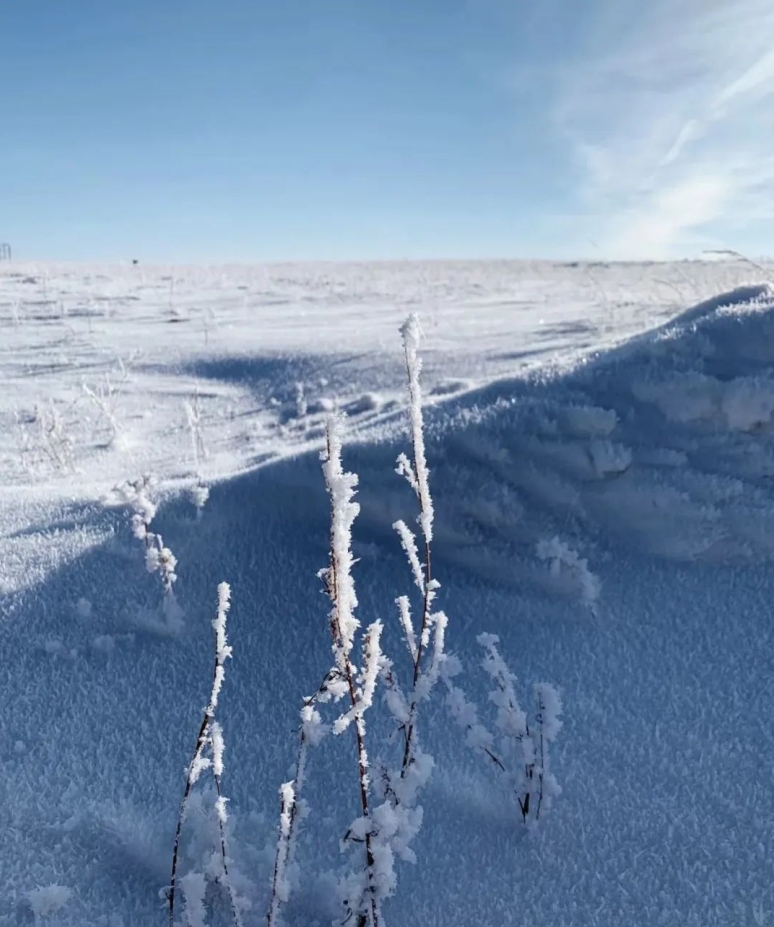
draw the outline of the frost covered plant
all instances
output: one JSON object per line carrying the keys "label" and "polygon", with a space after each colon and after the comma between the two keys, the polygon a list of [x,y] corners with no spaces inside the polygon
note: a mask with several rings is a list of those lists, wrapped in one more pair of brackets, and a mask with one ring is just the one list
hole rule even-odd
{"label": "frost covered plant", "polygon": [[159,576],[163,589],[162,612],[170,629],[178,629],[182,623],[183,613],[177,601],[173,587],[177,580],[176,568],[177,560],[169,548],[165,546],[161,535],[149,529],[158,508],[149,496],[155,484],[152,476],[145,475],[137,480],[126,482],[115,487],[114,492],[122,503],[131,510],[131,525],[134,536],[143,543],[145,550],[145,562],[147,570]]}
{"label": "frost covered plant", "polygon": [[189,494],[191,501],[195,508],[197,521],[201,519],[203,510],[209,498],[210,492],[209,488],[205,485],[201,479],[198,479],[196,483],[190,490]]}
{"label": "frost covered plant", "polygon": [[92,388],[85,381],[81,384],[83,392],[101,414],[109,430],[109,445],[115,441],[119,431],[116,415],[116,403],[115,390],[108,374],[106,374],[103,381]]}
{"label": "frost covered plant", "polygon": [[[396,600],[398,615],[409,658],[408,685],[401,687],[396,666],[365,637],[363,677],[370,699],[377,681],[376,671],[384,689],[386,703],[401,735],[401,747],[396,766],[392,768],[382,761],[377,764],[375,782],[380,792],[380,802],[372,806],[370,816],[355,822],[349,836],[362,841],[370,834],[371,867],[370,896],[375,910],[381,918],[381,905],[397,888],[396,859],[417,862],[411,845],[421,826],[423,812],[417,801],[420,790],[427,783],[433,768],[433,758],[421,751],[417,731],[418,706],[429,697],[438,679],[444,662],[444,644],[447,618],[433,607],[439,586],[431,571],[431,546],[433,530],[433,509],[425,451],[419,377],[421,368],[418,352],[421,333],[417,317],[412,315],[402,328],[409,391],[412,450],[411,458],[402,453],[397,460],[397,472],[406,478],[417,499],[421,555],[415,533],[401,520],[394,525],[406,554],[413,579],[421,601],[419,623],[415,630],[409,596],[403,596]],[[350,897],[363,897],[364,885],[356,872],[345,886],[345,893]],[[373,667],[374,677],[369,681],[369,666]],[[357,923],[366,924],[361,915]]]}
{"label": "frost covered plant", "polygon": [[314,695],[304,699],[300,715],[299,742],[293,779],[280,786],[280,821],[272,879],[269,911],[267,915],[267,926],[274,927],[278,924],[282,906],[289,900],[291,889],[289,871],[293,861],[295,843],[299,823],[307,814],[306,802],[301,796],[304,783],[309,747],[318,745],[328,731],[317,708],[317,704],[344,695],[337,671],[331,669]]}
{"label": "frost covered plant", "polygon": [[[368,753],[366,747],[366,712],[372,706],[382,660],[380,642],[383,623],[375,621],[359,636],[360,623],[355,613],[358,604],[353,576],[352,527],[359,512],[359,504],[354,500],[359,477],[342,469],[342,414],[335,414],[327,421],[326,446],[321,455],[323,474],[331,505],[329,565],[319,573],[331,602],[328,623],[332,641],[333,665],[316,694],[305,700],[301,713],[300,739],[294,779],[281,786],[280,821],[267,924],[272,927],[278,923],[281,908],[288,900],[290,893],[289,871],[298,821],[305,811],[300,795],[303,784],[308,747],[319,742],[328,730],[316,707],[324,701],[345,702],[345,706],[329,729],[335,736],[353,728],[357,762],[357,784],[360,813],[347,830],[341,849],[364,855],[339,885],[339,897],[345,911],[343,922],[362,927],[383,927],[377,847],[378,829],[372,814]],[[362,655],[359,667],[353,660],[358,645]]]}
{"label": "frost covered plant", "polygon": [[33,471],[32,460],[33,454],[31,437],[24,420],[18,409],[14,409],[14,420],[20,466],[23,472],[31,477]]}
{"label": "frost covered plant", "polygon": [[[400,620],[412,665],[411,684],[404,711],[399,708],[400,698],[393,698],[390,703],[403,732],[404,746],[400,775],[405,778],[415,760],[417,745],[416,723],[419,703],[427,698],[438,679],[444,656],[444,644],[447,619],[443,612],[433,610],[433,604],[441,584],[432,576],[431,547],[433,535],[434,511],[429,485],[429,471],[426,460],[420,379],[421,365],[418,349],[422,334],[418,317],[413,313],[401,328],[408,381],[412,459],[400,453],[395,471],[405,478],[416,497],[419,511],[417,518],[424,562],[420,560],[416,536],[402,520],[394,524],[410,566],[414,582],[422,598],[418,634],[413,627],[409,596],[402,596],[397,601]],[[433,653],[428,665],[427,656],[432,639]]]}
{"label": "frost covered plant", "polygon": [[537,554],[540,559],[549,563],[551,574],[556,577],[568,577],[577,589],[582,603],[594,611],[602,587],[599,578],[589,569],[587,560],[583,558],[566,543],[556,536],[548,540],[541,540],[537,547]]}
{"label": "frost covered plant", "polygon": [[381,660],[380,674],[385,690],[385,701],[401,735],[402,748],[396,769],[380,762],[379,779],[383,801],[374,810],[374,848],[377,861],[377,888],[380,901],[392,894],[396,888],[395,858],[416,862],[411,843],[421,827],[423,810],[417,801],[420,790],[427,783],[433,768],[433,758],[421,751],[417,729],[417,717],[420,704],[428,699],[439,678],[445,659],[444,648],[447,617],[433,607],[440,584],[432,577],[431,548],[434,514],[425,449],[420,380],[421,364],[418,354],[421,333],[418,318],[412,314],[401,329],[407,370],[412,455],[400,454],[396,471],[406,479],[417,500],[420,544],[411,528],[403,520],[393,524],[406,555],[421,606],[418,628],[414,626],[409,595],[396,599],[398,615],[409,659],[408,686],[402,687],[395,664],[384,655]]}
{"label": "frost covered plant", "polygon": [[560,714],[562,709],[560,696],[555,687],[548,683],[540,682],[533,685],[533,693],[535,710],[532,736],[537,748],[534,775],[537,781],[537,804],[535,810],[535,819],[539,820],[542,811],[548,811],[555,796],[562,792],[549,767],[549,746],[555,739],[561,728]]}
{"label": "frost covered plant", "polygon": [[549,767],[549,748],[561,728],[561,701],[557,690],[549,683],[537,683],[533,686],[534,710],[532,722],[521,708],[516,695],[516,680],[498,650],[499,637],[484,632],[476,639],[484,651],[483,668],[493,683],[489,698],[496,708],[495,725],[496,735],[480,721],[477,708],[451,680],[460,668],[451,660],[443,676],[448,690],[447,702],[455,720],[464,731],[467,745],[490,760],[505,778],[516,800],[522,820],[526,824],[536,823],[549,809],[553,798],[561,791]]}
{"label": "frost covered plant", "polygon": [[363,846],[365,859],[339,886],[341,900],[347,911],[347,920],[352,917],[357,927],[381,927],[381,896],[374,845],[376,833],[371,815],[369,761],[366,745],[365,713],[372,706],[381,660],[380,641],[383,623],[376,621],[368,627],[362,639],[362,664],[358,670],[352,656],[360,623],[354,613],[358,603],[353,576],[352,525],[359,512],[359,504],[354,501],[358,479],[356,475],[343,470],[341,456],[343,415],[334,415],[328,420],[325,450],[322,455],[324,477],[331,504],[330,559],[328,567],[320,573],[332,604],[329,621],[336,677],[342,681],[350,707],[335,720],[332,730],[337,736],[354,727],[357,757],[358,787],[361,815],[351,824],[343,841],[343,849],[358,845]]}
{"label": "frost covered plant", "polygon": [[34,441],[40,462],[46,461],[58,471],[74,470],[73,457],[73,443],[66,426],[64,420],[52,402],[48,407],[40,404],[35,405],[32,417],[32,436],[28,432],[23,439],[28,445]]}
{"label": "frost covered plant", "polygon": [[190,927],[197,927],[204,924],[204,899],[206,888],[206,874],[193,872],[178,880],[178,863],[181,833],[192,789],[204,771],[211,769],[217,797],[215,807],[220,841],[221,871],[217,877],[228,893],[235,925],[241,927],[240,904],[234,893],[229,874],[226,844],[227,802],[222,789],[225,746],[222,729],[215,717],[216,710],[225,675],[225,662],[232,654],[232,648],[227,644],[226,623],[231,593],[229,585],[223,581],[218,587],[218,607],[216,617],[213,621],[215,650],[213,675],[210,695],[198,733],[193,755],[187,770],[186,781],[175,833],[170,882],[168,890],[169,926],[174,927],[174,916],[177,887],[180,881],[186,904],[186,916]]}
{"label": "frost covered plant", "polygon": [[70,888],[55,883],[44,886],[40,886],[26,893],[26,898],[33,916],[35,927],[41,926],[48,917],[57,913],[72,900],[73,893]]}
{"label": "frost covered plant", "polygon": [[303,421],[306,418],[308,410],[308,402],[305,394],[304,383],[299,381],[295,385],[295,412],[298,419]]}
{"label": "frost covered plant", "polygon": [[190,490],[190,498],[195,508],[197,520],[201,519],[203,509],[209,498],[209,489],[205,484],[201,472],[201,462],[207,458],[207,453],[202,434],[202,414],[199,390],[195,387],[193,402],[185,402],[185,409],[186,417],[192,448],[196,483]]}
{"label": "frost covered plant", "polygon": [[541,810],[547,810],[553,795],[558,794],[558,785],[548,769],[548,748],[560,729],[561,702],[555,689],[547,683],[538,683],[533,687],[536,708],[532,726],[518,703],[515,692],[516,680],[498,651],[499,638],[492,634],[481,634],[477,639],[484,651],[483,668],[495,685],[488,697],[497,709],[495,723],[500,735],[500,745],[507,777],[518,802],[524,823],[540,820]]}
{"label": "frost covered plant", "polygon": [[198,471],[201,462],[207,458],[208,454],[203,438],[202,431],[202,414],[199,388],[195,385],[193,402],[186,402],[184,406],[192,445],[193,457],[196,470]]}

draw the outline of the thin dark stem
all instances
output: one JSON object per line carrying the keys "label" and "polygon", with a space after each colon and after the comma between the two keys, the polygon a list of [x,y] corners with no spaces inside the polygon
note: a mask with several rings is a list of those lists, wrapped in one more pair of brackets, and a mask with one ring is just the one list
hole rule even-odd
{"label": "thin dark stem", "polygon": [[539,720],[539,733],[540,769],[538,779],[539,785],[537,806],[535,819],[539,820],[544,790],[544,766],[545,760],[544,729],[543,717],[544,709],[542,698],[539,703],[539,709],[540,713]]}
{"label": "thin dark stem", "polygon": [[[409,718],[405,728],[405,745],[401,768],[401,778],[404,778],[413,758],[412,753],[417,706],[416,691],[421,674],[425,645],[425,638],[429,632],[432,573],[430,543],[426,535],[424,539],[425,557],[425,571],[422,616],[413,669],[412,690],[409,711]],[[413,479],[421,516],[426,515],[422,495],[419,488],[418,458],[416,436],[412,432],[413,464]],[[419,399],[414,392],[408,350],[406,346],[405,357],[410,400],[413,405],[418,403]]]}
{"label": "thin dark stem", "polygon": [[210,717],[206,712],[197,737],[195,752],[188,768],[185,787],[177,822],[173,848],[171,877],[168,896],[169,902],[169,927],[174,927],[174,907],[176,891],[178,858],[180,840],[186,805],[193,785],[192,777],[194,766],[204,747],[210,722]]}
{"label": "thin dark stem", "polygon": [[405,742],[404,753],[401,768],[401,778],[405,777],[406,772],[412,761],[412,751],[417,705],[416,691],[421,674],[422,662],[425,650],[424,645],[430,619],[430,587],[432,580],[430,544],[425,539],[425,553],[426,559],[422,617],[413,668],[412,690],[409,711],[409,718],[405,728]]}
{"label": "thin dark stem", "polygon": [[[531,800],[531,786],[534,776],[534,763],[525,765],[525,778],[527,783],[525,792],[523,798],[516,794],[517,800],[522,816],[525,825],[529,817]],[[501,676],[497,675],[496,683],[501,693],[506,694],[506,687]],[[525,735],[517,735],[517,739],[521,743],[523,736],[531,737],[528,721],[525,726]],[[516,706],[511,698],[508,696],[508,707],[512,712],[516,710]],[[539,815],[540,802],[538,803],[537,817]],[[504,772],[504,767],[500,765]]]}
{"label": "thin dark stem", "polygon": [[489,758],[493,763],[499,767],[501,771],[505,772],[505,767],[501,760],[490,750],[486,747],[482,747],[483,751]]}
{"label": "thin dark stem", "polygon": [[[299,732],[299,749],[297,755],[293,781],[295,785],[294,794],[295,796],[291,813],[288,837],[288,845],[290,846],[293,837],[297,813],[298,788],[305,761],[305,753],[307,746],[307,738],[304,726],[302,722]],[[326,675],[314,695],[304,700],[304,708],[316,704],[321,694],[325,691],[334,671],[330,670]],[[287,855],[290,856],[290,850]]]}
{"label": "thin dark stem", "polygon": [[[238,911],[229,874],[226,847],[226,837],[224,823],[220,813],[217,814],[218,821],[223,870],[227,890],[235,923],[237,927],[241,927],[241,920]],[[222,803],[221,776],[216,774],[213,774],[218,801]]]}
{"label": "thin dark stem", "polygon": [[[270,905],[267,915],[267,927],[271,927],[275,922],[275,916],[279,911],[279,901],[277,893],[280,868],[285,868],[289,856],[290,832],[286,840],[282,841],[281,832],[278,841],[272,880],[272,891]],[[283,792],[280,804],[280,818],[286,811],[285,796]],[[293,804],[290,812],[291,818],[291,825],[295,816],[297,803],[294,795]]]}
{"label": "thin dark stem", "polygon": [[[305,764],[305,752],[307,748],[307,737],[303,722],[299,732],[299,743],[293,780],[294,786],[293,800],[289,813],[289,827],[286,841],[281,840],[281,834],[278,840],[273,873],[270,905],[267,917],[267,927],[273,927],[280,905],[277,893],[280,868],[285,868],[292,854],[292,843],[294,836],[298,807],[298,792],[302,771]],[[304,708],[315,704],[320,696],[326,689],[334,671],[328,671],[313,697],[304,700]],[[282,795],[280,809],[280,815],[284,814],[286,810],[285,799]]]}
{"label": "thin dark stem", "polygon": [[[365,726],[359,713],[355,719],[355,726],[358,763],[360,801],[363,817],[370,820],[370,810],[368,794],[368,771],[367,756],[365,748]],[[365,833],[365,850],[369,884],[372,927],[379,927],[379,921],[373,882],[373,874],[375,866],[375,860],[372,848],[372,835],[369,827]],[[351,661],[347,655],[346,662],[346,678],[351,705],[354,709],[357,704],[357,695],[354,676],[354,668]],[[337,616],[334,621],[338,641],[343,640]],[[365,927],[365,915],[361,912],[358,916],[358,927]],[[334,557],[332,569],[335,577],[337,568]]]}
{"label": "thin dark stem", "polygon": [[[173,849],[170,883],[168,895],[169,901],[169,927],[174,927],[174,907],[176,894],[179,847],[183,821],[188,800],[194,783],[193,774],[196,763],[201,756],[206,745],[214,712],[213,703],[218,670],[221,664],[217,648],[217,636],[213,671],[212,696],[205,710],[197,738],[194,752],[188,767],[184,792],[180,807],[176,828]],[[225,848],[225,840],[221,824],[221,842],[223,857],[224,871],[228,878]],[[229,880],[228,887],[237,924],[239,923]],[[220,786],[219,777],[215,777],[217,793],[220,799]]]}

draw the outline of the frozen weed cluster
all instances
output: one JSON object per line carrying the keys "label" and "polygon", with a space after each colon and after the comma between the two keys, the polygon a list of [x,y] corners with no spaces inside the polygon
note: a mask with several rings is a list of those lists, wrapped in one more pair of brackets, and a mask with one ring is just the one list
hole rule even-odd
{"label": "frozen weed cluster", "polygon": [[131,526],[134,537],[143,543],[145,552],[145,564],[148,571],[159,576],[163,591],[161,610],[166,630],[174,633],[182,627],[183,613],[174,593],[174,585],[177,580],[176,568],[177,560],[171,550],[165,546],[161,535],[150,530],[150,526],[156,514],[157,507],[150,497],[154,486],[154,481],[151,475],[145,475],[137,480],[126,482],[115,487],[113,491],[114,497],[131,511]]}
{"label": "frozen weed cluster", "polygon": [[118,436],[119,430],[116,414],[116,394],[114,385],[107,373],[104,378],[92,387],[84,381],[82,385],[83,393],[91,402],[98,412],[108,431],[107,446],[111,446]]}
{"label": "frozen weed cluster", "polygon": [[[408,382],[411,453],[398,456],[395,472],[404,478],[417,503],[416,528],[401,520],[393,525],[406,556],[416,604],[405,593],[396,599],[396,612],[404,648],[401,659],[391,660],[382,649],[383,623],[377,619],[364,628],[357,616],[358,601],[353,574],[352,531],[359,512],[357,475],[345,470],[342,461],[343,414],[332,414],[327,423],[325,448],[321,455],[323,475],[330,502],[329,563],[319,574],[331,605],[327,621],[333,660],[315,693],[302,699],[294,775],[280,787],[280,816],[266,919],[267,927],[283,927],[285,909],[298,882],[295,854],[300,826],[310,813],[303,794],[311,749],[326,737],[349,738],[351,781],[358,808],[340,843],[347,863],[337,882],[338,917],[334,923],[356,927],[385,927],[384,904],[397,889],[397,861],[418,862],[412,844],[421,827],[424,811],[418,800],[433,771],[434,759],[422,749],[420,734],[422,709],[442,682],[446,687],[448,704],[468,744],[498,768],[507,781],[524,824],[535,825],[560,790],[549,768],[549,748],[559,731],[561,705],[557,691],[545,682],[534,686],[535,707],[531,719],[518,707],[514,678],[500,655],[497,636],[484,633],[477,638],[484,652],[483,667],[493,684],[490,699],[496,708],[496,736],[480,722],[478,709],[453,682],[463,669],[459,659],[445,654],[447,615],[435,606],[441,586],[431,570],[434,514],[426,455],[418,349],[422,335],[417,317],[412,315],[401,329]],[[173,910],[180,829],[188,796],[202,766],[208,741],[220,799],[215,743],[210,732],[215,731],[214,708],[206,711],[189,771],[175,842],[172,881],[169,889],[170,927],[174,924]],[[373,730],[366,717],[375,709],[377,692],[386,706],[392,734],[386,743],[373,743]],[[149,524],[142,485],[135,488],[135,522],[141,532]],[[187,917],[189,927],[202,925],[204,886],[199,878],[193,918]],[[229,887],[235,923],[240,924],[241,910]],[[227,886],[228,876],[224,837],[221,865]],[[565,552],[551,549],[558,559]]]}
{"label": "frozen weed cluster", "polygon": [[15,423],[18,453],[21,468],[29,478],[41,470],[50,469],[61,472],[74,471],[73,442],[64,418],[51,401],[48,405],[36,404],[30,416],[15,411]]}
{"label": "frozen weed cluster", "polygon": [[26,899],[33,917],[33,922],[36,927],[45,923],[54,915],[67,905],[73,894],[71,889],[65,886],[54,883],[38,887],[26,893]]}
{"label": "frozen weed cluster", "polygon": [[458,662],[450,660],[445,670],[444,680],[447,688],[447,703],[453,717],[464,733],[467,746],[490,761],[504,778],[524,824],[537,823],[550,807],[552,800],[561,790],[549,768],[549,747],[561,729],[561,700],[555,688],[547,683],[536,683],[533,688],[535,706],[532,721],[521,708],[515,692],[516,680],[498,651],[499,637],[483,632],[477,639],[484,652],[482,667],[493,683],[489,698],[496,709],[495,721],[497,736],[480,721],[478,709],[452,681],[461,668]]}
{"label": "frozen weed cluster", "polygon": [[204,481],[201,471],[201,464],[207,457],[207,452],[202,433],[202,411],[198,386],[194,392],[193,402],[186,402],[184,407],[191,441],[194,465],[195,483],[190,490],[190,498],[196,511],[197,520],[201,519],[203,510],[209,498],[209,490]]}
{"label": "frozen weed cluster", "polygon": [[537,546],[538,558],[548,563],[551,575],[559,580],[563,580],[571,586],[573,593],[578,595],[582,603],[594,612],[601,589],[600,580],[589,568],[587,559],[583,558],[566,543],[557,537],[541,540]]}

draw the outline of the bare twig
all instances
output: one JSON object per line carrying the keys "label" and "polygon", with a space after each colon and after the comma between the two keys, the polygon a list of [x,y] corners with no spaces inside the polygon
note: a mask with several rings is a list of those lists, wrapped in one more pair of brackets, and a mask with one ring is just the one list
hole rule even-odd
{"label": "bare twig", "polygon": [[283,784],[280,790],[280,825],[272,879],[270,904],[267,916],[267,927],[273,927],[277,924],[282,904],[287,901],[285,882],[285,874],[293,856],[294,840],[297,826],[299,795],[304,781],[308,749],[313,740],[312,730],[319,734],[322,730],[315,708],[317,702],[329,696],[331,682],[338,676],[338,670],[332,669],[326,675],[314,695],[304,699],[304,704],[301,710],[301,724],[299,730],[299,742],[293,779],[288,783]]}
{"label": "bare twig", "polygon": [[[225,674],[225,660],[231,656],[231,648],[227,645],[225,631],[226,616],[230,605],[230,589],[227,583],[221,583],[218,588],[219,598],[217,618],[212,622],[215,632],[215,656],[210,697],[199,730],[193,755],[188,767],[185,786],[174,837],[170,883],[168,891],[169,915],[169,927],[174,927],[174,909],[176,894],[180,841],[185,813],[192,788],[205,769],[212,765],[217,797],[217,811],[224,880],[236,926],[241,927],[241,920],[229,876],[227,859],[225,826],[226,814],[221,785],[223,746],[222,735],[219,724],[213,720]],[[205,758],[204,753],[209,746],[212,759]]]}

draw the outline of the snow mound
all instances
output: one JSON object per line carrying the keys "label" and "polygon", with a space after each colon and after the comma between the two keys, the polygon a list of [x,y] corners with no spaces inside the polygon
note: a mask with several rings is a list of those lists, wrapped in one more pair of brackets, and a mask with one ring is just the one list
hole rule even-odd
{"label": "snow mound", "polygon": [[682,324],[698,321],[723,310],[733,312],[736,308],[758,303],[763,305],[772,298],[772,289],[769,284],[740,286],[730,291],[715,295],[682,313],[678,318],[677,323]]}
{"label": "snow mound", "polygon": [[[763,523],[774,524],[774,506],[769,485],[774,469],[774,296],[767,288],[751,288],[721,296],[699,314],[686,313],[673,323],[586,363],[565,374],[513,384],[496,384],[466,396],[430,416],[431,426],[444,436],[455,422],[441,455],[451,458],[455,488],[448,487],[451,504],[439,508],[439,530],[445,527],[450,554],[464,566],[466,549],[488,539],[487,572],[492,570],[492,552],[502,543],[504,559],[500,576],[513,576],[519,584],[533,572],[528,554],[535,536],[562,534],[568,522],[580,534],[672,560],[765,563],[774,555],[774,531],[762,531]],[[487,511],[493,483],[512,496],[494,526]],[[514,545],[526,558],[514,574]],[[751,301],[733,303],[752,294]]]}

